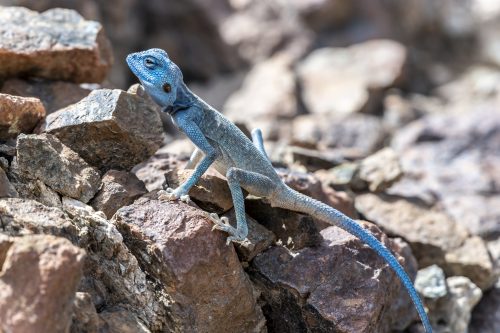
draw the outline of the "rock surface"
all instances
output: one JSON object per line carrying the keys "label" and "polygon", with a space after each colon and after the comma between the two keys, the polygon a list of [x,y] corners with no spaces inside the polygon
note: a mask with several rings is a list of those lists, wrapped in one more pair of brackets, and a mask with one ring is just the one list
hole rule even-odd
{"label": "rock surface", "polygon": [[404,46],[396,42],[388,40],[373,40],[345,48],[326,48],[315,50],[304,59],[299,65],[298,72],[303,90],[303,99],[310,112],[320,114],[348,114],[364,110],[371,111],[379,98],[381,91],[396,84],[402,78],[407,55]]}
{"label": "rock surface", "polygon": [[45,116],[46,112],[44,107],[40,100],[36,98],[21,97],[0,93],[0,140],[6,140],[10,138],[14,138],[21,133],[31,133],[39,121]]}
{"label": "rock surface", "polygon": [[19,196],[15,188],[10,182],[5,172],[1,167],[0,169],[0,198],[11,197],[15,197]]}
{"label": "rock surface", "polygon": [[89,96],[77,103],[47,116],[46,123],[41,130],[54,135],[66,145],[75,151],[90,164],[96,167],[102,172],[113,169],[122,170],[129,170],[135,165],[147,159],[159,148],[163,138],[162,125],[159,115],[143,98],[120,90],[100,89],[91,92]]}
{"label": "rock surface", "polygon": [[101,184],[100,176],[96,169],[91,167],[72,150],[64,145],[54,136],[47,134],[39,135],[23,135],[19,137],[17,145],[17,158],[19,170],[30,178],[34,179],[38,179],[58,193],[87,202],[93,197],[98,190]]}
{"label": "rock surface", "polygon": [[0,56],[0,77],[26,76],[26,75],[58,80],[67,80],[75,82],[101,82],[105,77],[112,64],[112,55],[109,42],[104,35],[103,29],[99,23],[85,20],[75,11],[60,8],[48,10],[40,14],[21,7],[0,7],[0,48],[2,52]]}
{"label": "rock surface", "polygon": [[[408,296],[403,296],[404,292],[397,279],[380,257],[356,238],[336,227],[329,227],[321,232],[323,240],[320,246],[315,248],[306,248],[294,253],[281,246],[273,247],[256,257],[251,266],[251,276],[262,292],[262,298],[267,304],[262,308],[268,321],[268,328],[274,332],[292,332],[301,331],[330,332],[334,331],[351,332],[386,332],[397,322],[403,325],[412,321],[414,314]],[[406,310],[401,312],[393,308],[383,306],[402,298],[406,300],[397,304]],[[397,253],[402,250],[394,243],[382,235],[382,241]],[[371,224],[363,225],[380,238],[382,233]],[[414,271],[416,267],[410,267],[408,271]]]}
{"label": "rock surface", "polygon": [[115,215],[113,219],[119,230],[124,236],[125,242],[139,260],[141,265],[155,281],[163,286],[166,297],[177,305],[169,309],[169,318],[175,322],[177,327],[183,331],[202,330],[207,332],[236,331],[263,331],[266,322],[254,297],[253,288],[240,265],[234,249],[225,245],[225,234],[211,231],[212,224],[203,213],[184,204],[176,202],[161,202],[153,199],[143,198],[131,205],[120,209]]}
{"label": "rock surface", "polygon": [[93,208],[104,213],[109,220],[117,210],[122,207],[132,203],[138,198],[147,192],[146,188],[143,182],[138,179],[134,174],[126,171],[110,170],[102,177],[102,185],[99,191],[92,200],[90,204]]}
{"label": "rock surface", "polygon": [[82,275],[83,260],[85,251],[71,244],[68,240],[47,235],[15,238],[8,251],[0,271],[0,330],[8,332],[67,332],[71,323],[72,304],[78,284]]}

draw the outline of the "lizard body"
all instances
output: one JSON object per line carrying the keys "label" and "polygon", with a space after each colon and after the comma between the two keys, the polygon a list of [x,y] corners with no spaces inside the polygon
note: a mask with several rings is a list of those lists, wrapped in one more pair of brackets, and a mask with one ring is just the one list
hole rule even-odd
{"label": "lizard body", "polygon": [[183,81],[181,71],[169,58],[166,52],[160,49],[152,49],[131,54],[126,59],[131,70],[138,78],[148,94],[170,114],[177,127],[186,134],[199,150],[192,157],[189,163],[194,170],[191,176],[175,190],[168,189],[167,199],[176,199],[187,200],[189,191],[212,164],[220,172],[226,175],[233,200],[236,215],[237,227],[232,227],[225,218],[212,214],[211,219],[215,223],[214,228],[229,233],[228,242],[244,240],[248,233],[242,188],[254,195],[267,198],[273,206],[306,213],[345,230],[359,238],[384,258],[400,279],[411,297],[427,333],[433,331],[422,303],[409,277],[392,253],[368,231],[351,219],[328,205],[297,192],[285,185],[280,179],[263,149],[262,138],[259,130],[252,132],[253,142],[248,139],[235,125],[189,90]]}

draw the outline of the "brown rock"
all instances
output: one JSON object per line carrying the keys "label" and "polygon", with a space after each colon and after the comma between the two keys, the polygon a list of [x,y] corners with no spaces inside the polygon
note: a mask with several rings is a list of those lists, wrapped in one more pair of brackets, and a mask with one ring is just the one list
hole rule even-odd
{"label": "brown rock", "polygon": [[398,157],[392,149],[388,148],[385,148],[371,155],[360,162],[357,177],[361,181],[367,184],[368,189],[372,192],[381,192],[388,188],[402,177],[403,173],[399,161]]}
{"label": "brown rock", "polygon": [[[219,214],[227,211],[233,207],[232,197],[227,183],[225,179],[212,173],[213,174],[204,174],[197,183],[189,192],[190,198],[203,210]],[[179,169],[170,171],[165,174],[165,187],[176,188],[190,177],[193,171],[191,170],[177,170]]]}
{"label": "brown rock", "polygon": [[129,170],[135,165],[151,156],[161,145],[163,138],[162,125],[157,111],[148,106],[144,99],[120,90],[99,89],[91,92],[89,96],[78,102],[48,116],[42,130],[56,136],[66,145],[75,151],[90,164],[104,172],[111,169],[124,170]]}
{"label": "brown rock", "polygon": [[84,202],[88,202],[98,190],[101,183],[99,173],[82,159],[72,150],[64,145],[54,136],[47,134],[40,135],[21,135],[17,142],[17,161],[20,171],[25,174],[30,178],[40,180],[60,194],[69,196],[80,200]]}
{"label": "brown rock", "polygon": [[139,197],[147,192],[146,188],[143,182],[138,179],[134,174],[126,171],[110,170],[103,176],[101,188],[89,204],[95,209],[104,212],[104,213],[108,219],[121,207],[131,204]]}
{"label": "brown rock", "polygon": [[230,332],[261,332],[264,328],[264,319],[253,295],[253,288],[240,265],[233,247],[225,245],[226,234],[211,231],[212,223],[206,218],[206,214],[194,208],[178,202],[164,202],[143,198],[136,201],[133,205],[121,208],[113,217],[114,222],[125,238],[125,242],[140,261],[141,265],[153,279],[162,285],[164,293],[176,306],[169,308],[169,318],[175,321],[177,329],[181,331]]}
{"label": "brown rock", "polygon": [[1,93],[26,97],[35,97],[41,100],[45,108],[47,115],[64,107],[77,102],[88,95],[91,90],[74,83],[61,81],[29,80],[14,79],[5,80],[0,90]]}
{"label": "brown rock", "polygon": [[[318,248],[305,248],[296,252],[292,252],[283,247],[273,247],[256,257],[252,262],[250,274],[262,292],[261,296],[267,304],[263,309],[266,315],[269,330],[275,332],[294,332],[303,331],[326,332],[386,332],[396,325],[404,328],[412,321],[414,314],[409,297],[402,288],[396,276],[384,261],[372,250],[355,237],[335,227],[329,227],[321,232],[324,240]],[[401,262],[400,248],[381,233],[379,229],[368,223],[362,223],[396,254]],[[402,298],[406,301],[397,304],[400,309],[405,308],[404,312],[398,311],[393,305]]]}
{"label": "brown rock", "polygon": [[151,332],[141,321],[137,316],[130,312],[125,310],[119,310],[117,311],[103,312],[99,314],[100,322],[100,332],[104,331],[111,333],[149,333]]}
{"label": "brown rock", "polygon": [[37,124],[45,115],[45,108],[39,99],[35,98],[21,97],[0,93],[0,140],[5,140],[16,137],[19,133],[31,133]]}
{"label": "brown rock", "polygon": [[302,94],[305,103],[310,112],[322,114],[345,114],[362,111],[371,111],[379,101],[381,92],[386,88],[396,85],[402,77],[407,55],[405,47],[397,42],[389,40],[370,40],[370,41],[354,45],[347,48],[326,48],[315,50],[302,61],[298,68],[298,73],[303,89]]}
{"label": "brown rock", "polygon": [[159,190],[163,189],[163,186],[165,182],[165,175],[169,170],[173,170],[179,167],[182,162],[178,159],[177,155],[170,153],[157,152],[156,154],[152,156],[147,160],[135,166],[132,171],[145,185],[148,191]]}
{"label": "brown rock", "polygon": [[0,34],[2,38],[0,42],[0,48],[2,52],[0,56],[0,77],[28,76],[35,76],[58,80],[64,80],[76,82],[101,82],[105,77],[112,64],[112,56],[110,46],[99,23],[91,21],[85,21],[76,11],[58,8],[48,10],[40,14],[21,7],[0,7]]}
{"label": "brown rock", "polygon": [[357,196],[355,204],[357,210],[367,219],[374,222],[390,235],[397,235],[409,242],[421,268],[434,264],[441,266],[449,276],[454,275],[466,276],[482,289],[490,287],[494,281],[494,275],[492,263],[485,244],[479,237],[471,237],[465,228],[452,220],[445,214],[431,209],[423,205],[400,198],[386,195],[364,194]]}
{"label": "brown rock", "polygon": [[0,198],[16,197],[19,195],[18,194],[15,188],[10,182],[5,172],[1,167],[0,170]]}
{"label": "brown rock", "polygon": [[72,305],[76,290],[82,274],[84,251],[72,245],[68,240],[47,235],[41,236],[27,236],[15,239],[7,254],[0,276],[0,327],[3,331],[12,332],[67,332],[71,323]]}
{"label": "brown rock", "polygon": [[348,0],[294,0],[290,2],[296,9],[304,22],[315,31],[319,32],[326,31],[329,29],[338,27],[350,19],[355,9],[355,3]]}

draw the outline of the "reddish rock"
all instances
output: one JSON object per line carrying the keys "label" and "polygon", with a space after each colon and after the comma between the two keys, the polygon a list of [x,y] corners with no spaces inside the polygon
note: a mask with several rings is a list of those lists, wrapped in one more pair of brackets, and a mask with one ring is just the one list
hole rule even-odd
{"label": "reddish rock", "polygon": [[57,80],[63,80],[77,82],[101,82],[106,76],[112,64],[112,55],[109,42],[104,35],[103,29],[99,23],[85,20],[76,12],[71,10],[58,8],[48,10],[40,14],[22,7],[0,7],[0,14],[0,47],[2,51],[0,55],[0,77],[33,76]]}
{"label": "reddish rock", "polygon": [[135,166],[131,171],[142,181],[143,181],[148,191],[159,190],[163,189],[163,185],[165,182],[165,174],[169,171],[177,168],[184,163],[179,160],[176,154],[161,152],[159,151],[147,160]]}
{"label": "reddish rock", "polygon": [[[252,278],[262,292],[261,296],[266,303],[263,309],[268,321],[268,330],[275,332],[294,332],[303,331],[326,332],[388,332],[392,328],[397,326],[403,329],[411,323],[415,314],[411,301],[396,276],[382,258],[356,238],[336,227],[329,227],[321,232],[323,240],[320,246],[315,248],[307,248],[292,252],[283,247],[273,247],[256,257],[252,263],[250,273]],[[376,237],[381,238],[383,243],[391,249],[405,266],[412,263],[412,259],[405,261],[401,256],[401,248],[382,234],[378,228],[368,223],[363,223]],[[415,267],[409,267],[408,271],[415,272]]]}
{"label": "reddish rock", "polygon": [[32,179],[38,179],[59,193],[82,201],[87,202],[93,197],[98,190],[101,183],[100,176],[96,169],[89,165],[72,150],[63,144],[54,136],[47,134],[39,135],[24,135],[20,136],[17,142],[17,162],[20,171]]}
{"label": "reddish rock", "polygon": [[260,332],[264,330],[264,319],[253,295],[253,288],[241,267],[233,247],[225,245],[226,235],[220,232],[211,232],[212,223],[203,212],[179,202],[163,202],[146,198],[138,199],[133,205],[121,208],[113,217],[114,222],[124,236],[125,242],[139,260],[140,264],[148,273],[150,277],[162,285],[163,292],[176,305],[168,308],[169,316],[176,324],[176,329],[183,331],[230,332]]}
{"label": "reddish rock", "polygon": [[36,98],[22,97],[0,93],[0,140],[6,140],[10,138],[14,138],[21,133],[31,133],[39,121],[44,117],[46,112],[44,107],[40,100]]}
{"label": "reddish rock", "polygon": [[83,159],[103,172],[111,169],[124,170],[129,170],[135,165],[145,160],[156,152],[163,140],[163,133],[161,121],[157,110],[152,108],[143,98],[120,90],[100,89],[91,92],[89,96],[77,103],[47,116],[46,121],[41,130],[54,135],[66,145],[78,153]]}
{"label": "reddish rock", "polygon": [[1,93],[26,97],[35,97],[41,100],[45,108],[47,115],[62,108],[75,103],[87,96],[91,90],[74,83],[62,81],[28,80],[14,79],[5,80],[0,90]]}
{"label": "reddish rock", "polygon": [[[232,197],[226,180],[220,176],[213,174],[204,174],[200,179],[195,186],[192,187],[189,193],[190,198],[203,210],[219,214],[227,211],[233,207]],[[194,170],[181,170],[178,169],[167,172],[165,175],[165,187],[176,188],[190,177],[193,171]]]}
{"label": "reddish rock", "polygon": [[8,250],[0,275],[0,330],[8,332],[68,332],[71,323],[72,305],[76,290],[82,275],[83,260],[85,252],[71,244],[68,240],[47,235],[41,236],[37,235],[17,238]]}
{"label": "reddish rock", "polygon": [[89,204],[95,209],[104,212],[107,218],[111,218],[118,209],[134,202],[139,197],[147,192],[146,188],[143,182],[138,179],[134,174],[126,171],[110,170],[103,176],[101,188]]}

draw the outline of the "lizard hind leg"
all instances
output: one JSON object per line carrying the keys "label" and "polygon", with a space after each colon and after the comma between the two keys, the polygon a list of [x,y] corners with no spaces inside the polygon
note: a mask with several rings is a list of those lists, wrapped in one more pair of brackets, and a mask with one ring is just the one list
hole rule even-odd
{"label": "lizard hind leg", "polygon": [[248,234],[248,228],[246,219],[242,186],[250,193],[254,195],[265,197],[269,196],[273,191],[275,186],[271,180],[267,177],[258,173],[248,171],[236,168],[229,168],[226,174],[226,176],[231,193],[236,217],[237,227],[235,228],[229,224],[227,218],[220,218],[215,214],[211,214],[210,218],[214,223],[213,229],[221,230],[228,233],[227,244],[228,244],[232,241],[241,241],[245,240]]}

